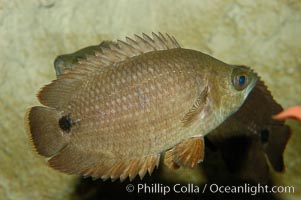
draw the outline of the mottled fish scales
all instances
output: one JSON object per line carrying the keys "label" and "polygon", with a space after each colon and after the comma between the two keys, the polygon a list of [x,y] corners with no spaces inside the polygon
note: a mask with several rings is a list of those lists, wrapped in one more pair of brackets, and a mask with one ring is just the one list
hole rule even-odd
{"label": "mottled fish scales", "polygon": [[[125,41],[112,42],[108,41],[92,48],[86,47],[87,52],[96,52],[85,55],[82,51],[77,52],[79,59],[72,54],[72,59],[60,57],[62,65],[56,66],[58,78],[42,88],[37,96],[43,106],[35,106],[28,111],[26,116],[28,129],[36,149],[41,155],[49,158],[48,162],[50,166],[63,172],[71,174],[78,174],[95,178],[124,180],[128,177],[132,181],[138,174],[142,179],[147,172],[151,174],[156,166],[158,167],[161,153],[174,148],[171,162],[188,167],[193,167],[204,158],[204,148],[203,137],[238,110],[258,79],[252,71],[243,68],[229,65],[200,52],[182,48],[172,36],[152,33],[152,37],[145,34],[141,36],[135,35],[133,39],[127,37]],[[199,140],[191,139],[195,137]]]}

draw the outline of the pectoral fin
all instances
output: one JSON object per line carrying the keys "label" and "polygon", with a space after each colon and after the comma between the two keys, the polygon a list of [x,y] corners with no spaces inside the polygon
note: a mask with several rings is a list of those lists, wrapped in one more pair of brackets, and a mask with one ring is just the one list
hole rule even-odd
{"label": "pectoral fin", "polygon": [[169,149],[171,150],[166,151],[164,158],[164,163],[168,168],[173,169],[178,169],[180,166],[174,162],[173,155],[173,149]]}
{"label": "pectoral fin", "polygon": [[174,147],[166,152],[165,157],[164,163],[170,168],[177,168],[180,166],[184,167],[193,168],[200,162],[203,161],[204,157],[204,149],[205,145],[203,137],[193,137],[195,138],[190,138],[178,144]]}
{"label": "pectoral fin", "polygon": [[198,119],[200,116],[201,118],[201,113],[203,110],[204,106],[206,103],[208,92],[208,86],[206,86],[201,93],[200,93],[192,107],[185,115],[182,120],[184,126],[188,126]]}

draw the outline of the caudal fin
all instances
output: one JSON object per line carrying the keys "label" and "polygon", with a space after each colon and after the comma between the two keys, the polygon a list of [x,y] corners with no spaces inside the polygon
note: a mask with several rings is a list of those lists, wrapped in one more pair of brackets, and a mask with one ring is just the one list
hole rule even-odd
{"label": "caudal fin", "polygon": [[291,135],[291,131],[289,127],[288,126],[283,124],[278,124],[280,125],[272,126],[270,128],[270,138],[266,145],[264,145],[264,149],[270,162],[275,170],[279,172],[280,172],[284,171],[284,167],[283,154],[286,146],[288,142]]}
{"label": "caudal fin", "polygon": [[59,125],[60,115],[56,109],[52,108],[39,106],[36,106],[29,109],[26,114],[25,119],[25,126],[27,126],[27,130],[33,142],[34,146],[38,153],[46,157],[52,156],[59,152],[67,143],[67,138],[62,134],[64,134]]}

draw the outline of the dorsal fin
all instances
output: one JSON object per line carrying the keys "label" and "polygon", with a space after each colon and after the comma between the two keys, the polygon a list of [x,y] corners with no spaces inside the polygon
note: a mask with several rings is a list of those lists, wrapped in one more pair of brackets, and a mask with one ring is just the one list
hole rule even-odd
{"label": "dorsal fin", "polygon": [[89,56],[85,59],[80,60],[80,65],[91,65],[95,67],[101,67],[110,65],[114,63],[122,62],[123,60],[149,52],[154,51],[165,50],[177,48],[180,48],[180,46],[173,36],[166,34],[166,36],[160,33],[157,34],[153,33],[151,37],[143,33],[141,37],[135,34],[135,39],[130,38],[126,36],[126,41],[118,40],[117,39],[117,43],[112,42],[107,46],[101,46],[101,51],[96,51],[94,56]]}
{"label": "dorsal fin", "polygon": [[[165,36],[159,32],[158,34],[152,33],[152,37],[149,36],[143,33],[141,37],[137,35],[134,35],[135,39],[130,38],[126,36],[126,41],[117,40],[117,42],[111,41],[103,41],[100,45],[96,46],[87,47],[79,51],[69,55],[70,56],[76,57],[77,53],[81,55],[81,57],[77,58],[77,62],[71,64],[73,65],[64,70],[63,74],[72,74],[72,72],[78,75],[81,74],[86,75],[87,70],[88,68],[91,73],[92,71],[102,69],[115,63],[121,62],[129,58],[140,55],[144,53],[155,51],[165,50],[177,48],[181,48],[179,44],[174,37],[167,34]],[[85,55],[83,53],[86,48],[90,53]],[[91,55],[91,51],[94,51],[95,53]]]}

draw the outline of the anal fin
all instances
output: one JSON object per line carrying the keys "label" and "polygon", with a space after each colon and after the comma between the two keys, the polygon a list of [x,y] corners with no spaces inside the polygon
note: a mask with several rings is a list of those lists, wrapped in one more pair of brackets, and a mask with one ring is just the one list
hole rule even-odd
{"label": "anal fin", "polygon": [[174,169],[179,167],[180,166],[184,167],[193,168],[200,162],[203,161],[204,157],[204,149],[205,145],[203,137],[193,137],[178,144],[174,147],[165,153],[165,157],[164,162],[167,166]]}
{"label": "anal fin", "polygon": [[104,173],[102,174],[93,173],[93,177],[100,177],[104,180],[108,179],[106,178],[111,178],[112,182],[113,181],[119,178],[122,183],[128,176],[130,181],[132,181],[138,174],[141,180],[143,178],[147,172],[151,175],[155,167],[158,167],[160,159],[160,155],[151,155],[141,159],[135,159],[128,161],[121,161],[117,162]]}
{"label": "anal fin", "polygon": [[131,182],[138,174],[141,180],[147,172],[151,175],[155,167],[158,167],[160,158],[160,154],[152,155],[147,156],[142,158],[136,158],[132,159],[126,158],[122,159],[113,158],[109,158],[105,152],[89,152],[89,153],[81,151],[77,148],[71,145],[69,145],[66,147],[56,155],[51,158],[48,162],[50,166],[60,171],[70,174],[76,174],[81,175],[85,177],[91,177],[95,179],[100,178],[104,180],[110,179],[113,181],[119,179],[123,182],[128,176]]}

